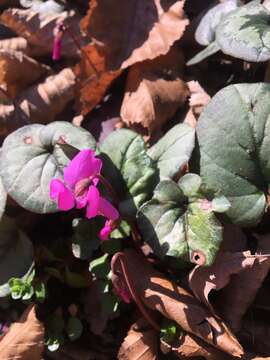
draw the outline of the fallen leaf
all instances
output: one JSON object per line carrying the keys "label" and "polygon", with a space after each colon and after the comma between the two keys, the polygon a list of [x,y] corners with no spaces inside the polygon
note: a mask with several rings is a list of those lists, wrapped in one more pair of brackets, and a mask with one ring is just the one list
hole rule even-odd
{"label": "fallen leaf", "polygon": [[180,79],[184,60],[182,53],[175,48],[171,48],[173,49],[166,55],[161,56],[151,61],[147,61],[136,64],[129,70],[126,86],[125,94],[122,105],[120,114],[123,122],[129,127],[135,127],[136,130],[141,130],[143,134],[151,135],[158,130],[176,113],[177,109],[184,104],[189,94],[188,88],[185,82]]}
{"label": "fallen leaf", "polygon": [[130,285],[132,281],[132,288],[126,289],[127,292],[131,290],[137,294],[137,304],[139,299],[146,308],[159,311],[164,316],[178,323],[183,330],[199,337],[218,348],[234,356],[239,357],[243,354],[243,349],[234,336],[222,321],[210,314],[208,310],[201,305],[197,299],[184,289],[178,286],[174,283],[166,279],[164,275],[153,269],[147,261],[133,250],[129,249],[115,255],[112,260],[112,269],[115,275],[119,277],[123,285],[127,287],[125,280],[125,276],[121,270],[124,266]]}
{"label": "fallen leaf", "polygon": [[117,359],[122,360],[158,360],[158,333],[153,329],[152,329],[144,318],[141,318],[132,325],[126,337],[121,345],[118,355]]}
{"label": "fallen leaf", "polygon": [[[255,257],[251,257],[251,253],[249,251],[241,253],[219,253],[213,265],[209,267],[200,266],[196,265],[189,275],[189,284],[190,288],[195,296],[203,303],[207,306],[214,312],[212,306],[209,302],[208,298],[209,294],[212,290],[219,290],[225,287],[230,282],[231,275],[239,273],[245,269],[254,266],[256,259]],[[262,258],[261,261],[268,259],[266,258]]]}
{"label": "fallen leaf", "polygon": [[220,248],[220,251],[225,252],[243,252],[247,250],[247,239],[241,227],[238,226],[233,224],[224,224],[223,229],[223,241]]}
{"label": "fallen leaf", "polygon": [[51,121],[64,109],[68,102],[74,98],[76,79],[75,75],[69,67],[61,71],[56,75],[48,77],[44,82],[30,88],[21,93],[20,97],[16,99],[21,110],[34,122],[47,123]]}
{"label": "fallen leaf", "polygon": [[36,318],[35,307],[30,305],[25,311],[19,321],[13,324],[7,334],[2,338],[0,342],[0,346],[1,360],[41,360],[44,346],[44,327],[40,321]]}
{"label": "fallen leaf", "polygon": [[[51,15],[52,14],[40,13],[30,10],[26,10],[9,8],[2,13],[0,17],[1,24],[2,23],[10,28],[21,37],[24,37],[30,45],[36,46],[36,55],[47,55],[52,52],[54,36],[53,32],[56,25],[60,22],[64,22],[67,27],[68,27],[69,31],[65,31],[62,40],[61,53],[67,57],[78,57],[80,52],[73,40],[71,34],[83,45],[83,39],[80,33],[79,24],[80,18],[74,11]],[[38,48],[40,52],[38,54]]]}
{"label": "fallen leaf", "polygon": [[[252,267],[249,267],[245,269],[238,274],[233,276],[228,286],[219,293],[221,304],[220,311],[223,318],[233,331],[238,331],[241,327],[241,322],[244,315],[249,307],[253,302],[257,293],[261,286],[261,285],[268,273],[270,268],[270,256],[266,259],[262,257],[257,258]],[[260,236],[258,242],[256,254],[260,255],[263,254],[269,254],[270,250],[270,246],[269,235],[267,236]]]}
{"label": "fallen leaf", "polygon": [[[51,70],[48,66],[44,65],[25,55],[21,52],[9,50],[0,50],[0,85],[8,94],[11,98],[15,98],[16,95],[28,86],[34,83]],[[3,98],[1,93],[0,98]]]}
{"label": "fallen leaf", "polygon": [[85,114],[91,111],[101,100],[105,96],[106,91],[113,81],[120,75],[121,71],[107,71],[105,67],[105,59],[99,54],[97,49],[91,44],[83,48],[83,55],[80,63],[76,66],[75,71],[76,75],[78,76],[79,82],[78,90],[79,94],[79,102],[77,107],[82,114]]}
{"label": "fallen leaf", "polygon": [[198,118],[202,111],[205,106],[210,102],[211,98],[206,92],[200,85],[198,81],[190,81],[187,83],[190,93],[189,104],[190,108],[186,115],[184,122],[188,123],[188,124],[194,128],[196,127],[197,122]]}
{"label": "fallen leaf", "polygon": [[93,40],[98,50],[106,58],[106,70],[115,70],[126,68],[138,62],[149,59],[153,59],[168,52],[173,43],[180,38],[189,22],[185,16],[183,8],[185,0],[174,1],[170,0],[131,0],[133,1],[119,0],[116,5],[114,0],[101,1],[91,0],[88,13],[81,23],[81,27]]}

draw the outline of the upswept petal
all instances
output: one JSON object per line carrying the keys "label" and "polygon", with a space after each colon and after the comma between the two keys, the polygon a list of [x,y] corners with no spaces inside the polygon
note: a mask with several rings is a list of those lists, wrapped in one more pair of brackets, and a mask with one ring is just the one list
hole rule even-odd
{"label": "upswept petal", "polygon": [[99,214],[111,220],[115,220],[119,218],[119,213],[117,209],[108,201],[105,198],[101,197],[100,196],[99,205]]}
{"label": "upswept petal", "polygon": [[109,236],[112,231],[110,224],[110,220],[107,220],[105,223],[104,227],[101,230],[99,234],[100,239],[103,240],[108,240]]}
{"label": "upswept petal", "polygon": [[88,178],[91,176],[94,176],[101,172],[102,165],[102,161],[95,157],[95,152],[91,149],[86,149],[80,151],[70,162],[68,166],[64,170],[64,179],[67,184],[70,188],[74,189],[77,182],[83,179]]}
{"label": "upswept petal", "polygon": [[52,179],[50,183],[50,197],[53,201],[57,199],[58,207],[59,209],[67,211],[74,207],[75,203],[75,200],[73,194],[64,184],[60,179]]}
{"label": "upswept petal", "polygon": [[90,219],[93,218],[98,215],[99,206],[101,197],[100,196],[99,190],[94,186],[90,186],[87,195],[87,202],[86,217]]}

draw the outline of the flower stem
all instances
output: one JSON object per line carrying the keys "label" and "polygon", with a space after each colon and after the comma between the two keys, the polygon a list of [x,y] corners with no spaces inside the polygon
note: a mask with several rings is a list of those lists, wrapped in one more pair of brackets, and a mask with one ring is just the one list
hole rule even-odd
{"label": "flower stem", "polygon": [[132,278],[129,277],[126,264],[126,260],[124,255],[125,254],[120,252],[114,255],[112,262],[112,270],[114,273],[114,268],[117,261],[118,260],[121,267],[122,273],[129,291],[134,301],[137,305],[140,311],[145,318],[148,322],[155,330],[160,331],[160,328],[156,321],[152,318],[150,314],[146,309],[140,297],[137,293]]}

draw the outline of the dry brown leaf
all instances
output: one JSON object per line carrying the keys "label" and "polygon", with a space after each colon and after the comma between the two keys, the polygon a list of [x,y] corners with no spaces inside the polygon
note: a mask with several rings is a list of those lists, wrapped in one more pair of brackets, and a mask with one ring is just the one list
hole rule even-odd
{"label": "dry brown leaf", "polygon": [[193,334],[201,338],[212,345],[239,358],[243,353],[243,349],[234,336],[220,319],[214,316],[203,306],[199,302],[196,298],[184,289],[178,286],[174,283],[166,279],[164,275],[153,269],[151,265],[141,256],[133,250],[129,249],[122,254],[118,254],[113,257],[112,266],[115,275],[119,277],[119,281],[123,284],[126,284],[124,278],[123,272],[121,272],[121,267],[124,263],[126,273],[132,281],[135,291],[145,306],[158,311],[164,316],[178,323],[183,330]]}
{"label": "dry brown leaf", "polygon": [[118,355],[118,360],[158,360],[158,334],[153,328],[152,329],[144,318],[141,318],[132,325],[126,337],[121,345]]}
{"label": "dry brown leaf", "polygon": [[98,52],[94,46],[91,44],[83,48],[83,55],[79,64],[75,67],[75,72],[80,80],[79,89],[78,88],[79,94],[78,99],[79,97],[80,102],[77,106],[83,114],[90,112],[101,100],[105,96],[106,91],[113,81],[120,75],[121,71],[106,71],[105,66],[105,60]]}
{"label": "dry brown leaf", "polygon": [[184,60],[181,52],[174,48],[166,55],[161,56],[151,61],[147,61],[136,64],[129,69],[125,93],[120,114],[123,121],[128,127],[133,127],[145,134],[151,135],[162,127],[166,121],[170,119],[176,112],[179,107],[184,104],[189,94],[188,88],[186,84],[180,77]]}
{"label": "dry brown leaf", "polygon": [[[269,271],[270,267],[270,257],[265,260],[264,256],[256,259],[253,266],[247,268],[239,274],[233,276],[228,286],[220,292],[220,303],[221,301],[220,311],[225,321],[234,331],[238,331],[241,327],[241,323],[243,316],[254,300],[257,293]],[[269,236],[261,236],[259,239],[256,254],[270,254],[270,240]]]}
{"label": "dry brown leaf", "polygon": [[36,318],[35,307],[30,305],[25,311],[19,321],[13,324],[7,334],[3,338],[0,342],[0,348],[1,360],[41,360],[44,346],[44,327],[42,323]]}
{"label": "dry brown leaf", "polygon": [[44,13],[38,13],[31,10],[14,9],[10,8],[1,13],[0,20],[2,23],[10,28],[20,36],[25,38],[30,45],[37,46],[33,50],[36,56],[39,55],[46,55],[51,53],[53,45],[54,34],[53,33],[55,26],[60,22],[64,21],[65,25],[71,30],[68,32],[66,31],[63,36],[61,49],[63,55],[67,57],[74,57],[79,55],[79,51],[69,33],[72,32],[73,36],[77,38],[82,45],[83,39],[81,35],[79,27],[80,17],[74,12],[63,12],[60,14],[56,14],[52,15]]}
{"label": "dry brown leaf", "polygon": [[190,91],[191,96],[190,94],[189,104],[190,108],[185,118],[184,122],[188,123],[190,125],[194,128],[196,127],[198,118],[202,111],[205,106],[210,102],[211,98],[206,92],[200,85],[198,81],[189,81],[187,84]]}
{"label": "dry brown leaf", "polygon": [[70,68],[64,69],[56,75],[48,77],[44,82],[32,87],[21,93],[20,97],[17,100],[18,104],[23,112],[34,122],[47,123],[51,121],[64,109],[68,102],[74,98],[76,79],[75,75]]}
{"label": "dry brown leaf", "polygon": [[[233,274],[237,274],[244,270],[253,266],[256,260],[256,257],[251,257],[251,253],[248,251],[241,253],[219,253],[213,265],[209,267],[205,267],[196,265],[189,275],[189,284],[190,288],[195,296],[203,303],[207,306],[214,312],[212,306],[209,302],[208,295],[213,290],[219,290],[225,287],[229,283],[230,279]],[[266,261],[268,258],[263,258],[259,261]]]}
{"label": "dry brown leaf", "polygon": [[126,68],[138,62],[155,58],[168,52],[173,43],[181,37],[186,27],[189,22],[186,18],[183,10],[184,0],[175,1],[171,0],[118,0],[117,3],[113,0],[102,1],[92,0],[90,3],[90,8],[87,16],[83,19],[81,27],[94,41],[98,49],[105,57],[107,70],[115,70]]}
{"label": "dry brown leaf", "polygon": [[[2,89],[4,89],[11,98],[15,98],[16,95],[28,86],[38,81],[41,77],[50,72],[50,68],[48,66],[44,65],[25,55],[21,52],[9,50],[0,50],[0,85]],[[1,93],[0,98],[4,98]]]}
{"label": "dry brown leaf", "polygon": [[239,226],[232,224],[224,224],[223,231],[223,241],[220,248],[220,251],[225,252],[242,252],[247,250],[247,239],[243,231]]}

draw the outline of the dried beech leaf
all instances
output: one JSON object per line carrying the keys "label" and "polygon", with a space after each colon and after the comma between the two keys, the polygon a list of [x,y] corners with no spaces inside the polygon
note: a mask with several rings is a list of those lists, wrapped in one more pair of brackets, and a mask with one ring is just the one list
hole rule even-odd
{"label": "dried beech leaf", "polygon": [[20,97],[17,100],[22,111],[34,122],[48,123],[54,119],[65,107],[68,102],[74,98],[75,86],[76,79],[75,75],[71,69],[67,68],[64,69],[56,75],[48,77],[44,82],[32,87],[21,93]]}
{"label": "dried beech leaf", "polygon": [[[73,12],[63,12],[59,14],[50,15],[50,14],[35,12],[31,10],[25,10],[9,8],[2,13],[0,17],[1,24],[2,23],[10,28],[20,36],[24,37],[28,42],[31,45],[37,46],[40,51],[39,55],[46,55],[51,53],[53,45],[54,36],[53,31],[55,27],[59,22],[63,21],[80,43],[83,41],[80,33],[79,26],[80,17]],[[62,54],[67,57],[78,57],[79,52],[73,40],[69,35],[69,32],[66,31],[63,36],[62,41]]]}
{"label": "dried beech leaf", "polygon": [[[127,275],[132,278],[132,282],[137,294],[141,299],[145,306],[158,311],[164,316],[178,323],[182,329],[199,337],[218,348],[234,356],[239,357],[243,354],[243,349],[234,336],[222,321],[210,314],[208,310],[200,304],[196,298],[185,290],[174,283],[166,279],[164,275],[153,269],[147,261],[133,250],[126,250],[123,256]],[[117,255],[113,259],[113,270],[117,259]],[[118,272],[118,276],[123,276]]]}
{"label": "dried beech leaf", "polygon": [[106,68],[111,70],[122,69],[126,68],[138,62],[149,59],[153,59],[168,52],[173,43],[181,37],[186,27],[189,22],[186,18],[183,10],[184,0],[175,1],[171,0],[118,0],[116,4],[114,0],[101,1],[93,0],[90,3],[90,8],[87,16],[83,19],[81,27],[94,41],[99,51],[106,57]]}
{"label": "dried beech leaf", "polygon": [[173,48],[168,54],[159,57],[151,61],[147,61],[139,63],[131,67],[127,80],[126,90],[122,105],[120,114],[123,121],[129,127],[135,127],[137,129],[143,129],[143,133],[147,133],[150,135],[155,131],[159,130],[164,124],[168,120],[174,115],[179,107],[184,104],[189,94],[188,86],[180,79],[183,61],[182,53]]}
{"label": "dried beech leaf", "polygon": [[105,96],[106,91],[113,81],[115,79],[120,75],[121,71],[107,71],[105,68],[105,60],[98,52],[94,46],[91,44],[83,48],[84,56],[82,56],[81,61],[76,67],[75,72],[80,79],[79,94],[80,103],[78,106],[82,109],[80,109],[83,114],[90,112],[101,100]]}
{"label": "dried beech leaf", "polygon": [[[189,277],[189,284],[190,288],[195,296],[202,302],[213,310],[208,298],[209,293],[213,290],[219,290],[225,287],[229,283],[231,275],[236,274],[240,272],[245,269],[253,266],[256,259],[255,257],[250,257],[251,253],[249,251],[241,253],[219,253],[213,265],[209,267],[203,267],[198,265],[190,272]],[[265,260],[268,258],[262,258],[261,261]]]}
{"label": "dried beech leaf", "polygon": [[188,123],[191,126],[195,128],[197,123],[197,120],[203,109],[206,105],[210,102],[211,98],[206,92],[200,85],[198,81],[189,81],[187,84],[190,92],[190,96],[189,103],[190,108],[185,118],[184,122]]}
{"label": "dried beech leaf", "polygon": [[147,322],[144,318],[141,318],[132,325],[129,331],[120,348],[117,359],[122,360],[158,360],[158,343],[157,338],[158,334]]}
{"label": "dried beech leaf", "polygon": [[[270,267],[270,258],[265,259],[264,257],[257,258],[252,267],[247,267],[240,273],[233,276],[228,286],[220,292],[220,298],[221,304],[220,311],[224,319],[233,330],[236,331],[240,330],[242,318],[250,305],[254,300],[257,293],[269,271]],[[258,255],[263,254],[269,254],[270,250],[270,241],[269,236],[262,236],[259,238],[258,247],[256,252]]]}
{"label": "dried beech leaf", "polygon": [[35,307],[30,305],[25,311],[19,321],[13,324],[7,334],[3,338],[0,343],[1,360],[41,360],[44,346],[44,328],[40,321],[36,318]]}
{"label": "dried beech leaf", "polygon": [[[13,98],[21,91],[27,87],[35,82],[44,75],[50,71],[50,69],[48,66],[44,65],[25,55],[21,52],[9,50],[0,50],[0,86]],[[2,95],[1,93],[0,97],[1,99]]]}

